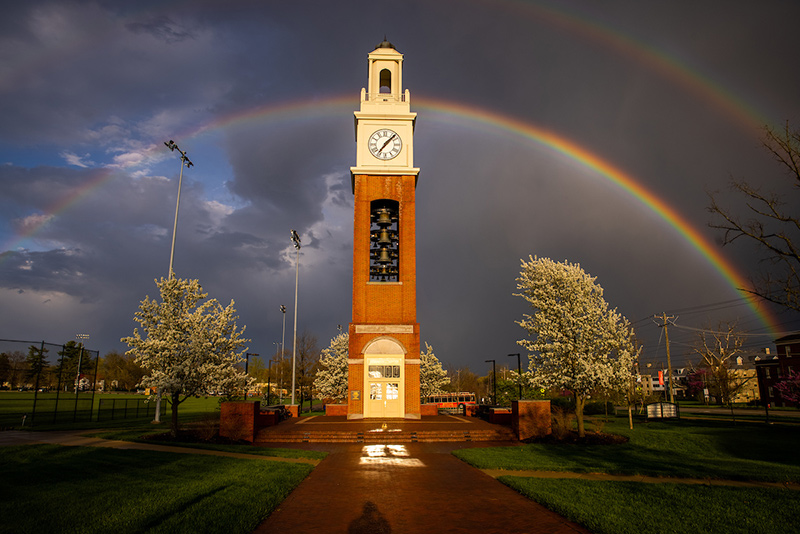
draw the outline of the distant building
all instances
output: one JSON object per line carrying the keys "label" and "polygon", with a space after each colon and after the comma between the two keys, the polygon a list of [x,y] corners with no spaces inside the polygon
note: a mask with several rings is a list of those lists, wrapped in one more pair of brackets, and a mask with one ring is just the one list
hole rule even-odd
{"label": "distant building", "polygon": [[795,333],[775,340],[776,354],[771,354],[768,348],[763,355],[756,357],[755,364],[759,391],[762,402],[775,406],[797,406],[795,403],[782,399],[774,385],[785,380],[792,371],[800,370],[800,333]]}

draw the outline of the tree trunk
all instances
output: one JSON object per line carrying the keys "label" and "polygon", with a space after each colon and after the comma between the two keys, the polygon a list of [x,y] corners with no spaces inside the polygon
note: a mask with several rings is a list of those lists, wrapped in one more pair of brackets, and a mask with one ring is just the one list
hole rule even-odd
{"label": "tree trunk", "polygon": [[172,394],[172,399],[171,406],[172,410],[171,425],[171,434],[175,439],[178,434],[178,413],[179,399],[180,393],[176,392]]}
{"label": "tree trunk", "polygon": [[585,396],[580,396],[577,394],[575,394],[576,405],[575,408],[578,430],[578,434],[581,438],[585,437],[585,432],[583,415],[583,411],[585,403]]}

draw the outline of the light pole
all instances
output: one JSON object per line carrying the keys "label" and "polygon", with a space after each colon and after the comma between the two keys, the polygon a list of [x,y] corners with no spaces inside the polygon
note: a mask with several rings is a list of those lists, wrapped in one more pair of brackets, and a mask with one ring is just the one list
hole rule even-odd
{"label": "light pole", "polygon": [[169,273],[168,278],[172,279],[174,275],[173,268],[173,263],[176,234],[180,199],[182,182],[182,175],[184,166],[189,167],[193,166],[193,164],[188,158],[185,151],[181,150],[174,141],[170,140],[171,141],[163,143],[172,151],[177,149],[181,156],[181,164],[180,168],[178,189],[174,222],[170,256]]}
{"label": "light pole", "polygon": [[280,305],[281,310],[283,318],[282,325],[282,339],[280,349],[280,361],[281,359],[279,384],[280,390],[280,402],[283,403],[283,387],[283,363],[285,352],[285,347],[284,343],[285,339],[285,330],[286,308],[284,305]]}
{"label": "light pole", "polygon": [[76,334],[76,339],[80,340],[79,345],[79,357],[77,373],[76,381],[75,386],[75,393],[77,397],[80,386],[80,377],[81,373],[82,359],[84,347],[84,341],[89,339],[89,334],[81,333]]}
{"label": "light pole", "polygon": [[[182,184],[182,175],[184,166],[188,168],[194,165],[188,158],[185,151],[182,151],[174,141],[172,140],[163,143],[173,152],[177,149],[180,154],[181,163],[180,165],[179,180],[174,221],[170,255],[168,278],[170,280],[174,277],[173,264],[175,243],[180,199]],[[162,387],[157,387],[154,423],[161,423],[160,415],[162,392]]]}
{"label": "light pole", "polygon": [[267,404],[271,406],[270,399],[270,394],[271,372],[271,365],[277,361],[277,360],[270,359],[268,363],[268,373],[267,394]]}
{"label": "light pole", "polygon": [[485,360],[486,363],[491,362],[493,365],[493,376],[492,380],[493,384],[493,395],[492,404],[496,406],[496,361],[493,359],[489,360]]}
{"label": "light pole", "polygon": [[292,389],[291,404],[295,405],[296,368],[297,329],[297,315],[298,293],[299,271],[299,252],[301,248],[301,243],[300,238],[296,231],[293,228],[290,233],[296,252],[296,276],[295,295],[294,318],[293,354],[292,367]]}
{"label": "light pole", "polygon": [[521,362],[521,353],[515,353],[513,354],[508,354],[508,357],[516,356],[518,360],[518,373],[519,387],[519,391],[518,400],[521,400],[523,394],[522,389]]}
{"label": "light pole", "polygon": [[[281,346],[279,342],[273,342],[273,346],[274,344],[276,349],[275,356],[275,358],[270,361],[274,361],[276,363],[280,362],[279,361],[279,354],[280,348]],[[269,378],[268,380],[268,390],[269,388]],[[279,383],[278,387],[280,388],[281,386]],[[282,398],[281,401],[282,403]]]}

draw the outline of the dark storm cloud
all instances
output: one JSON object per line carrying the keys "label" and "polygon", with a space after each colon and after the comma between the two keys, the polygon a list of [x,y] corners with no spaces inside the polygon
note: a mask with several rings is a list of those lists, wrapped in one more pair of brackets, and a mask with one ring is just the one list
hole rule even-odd
{"label": "dark storm cloud", "polygon": [[[706,190],[723,190],[730,176],[763,180],[774,178],[774,165],[760,149],[752,115],[776,123],[800,117],[796,96],[800,74],[787,67],[798,44],[795,6],[782,3],[716,2],[684,8],[670,4],[475,2],[468,1],[406,2],[402,9],[370,2],[192,2],[189,10],[161,3],[29,2],[5,8],[0,21],[0,157],[11,164],[0,168],[0,242],[12,244],[0,260],[0,315],[11,332],[55,339],[91,327],[98,349],[109,350],[134,327],[131,319],[141,297],[154,294],[153,278],[167,275],[177,184],[177,157],[161,144],[174,138],[196,163],[184,175],[174,266],[179,276],[199,278],[210,295],[225,303],[233,297],[256,351],[266,354],[280,338],[280,304],[293,304],[295,254],[288,229],[301,231],[299,327],[317,334],[323,346],[350,317],[353,201],[348,168],[354,164],[353,115],[366,79],[366,56],[385,34],[405,56],[403,80],[418,114],[414,162],[421,167],[417,205],[418,305],[422,336],[444,361],[483,371],[485,359],[520,351],[514,343],[523,333],[514,323],[526,309],[515,293],[520,259],[532,254],[581,263],[606,290],[606,300],[634,321],[659,312],[736,298],[736,292],[682,236],[639,201],[586,166],[526,138],[477,121],[454,122],[433,110],[416,108],[417,97],[430,97],[494,112],[556,132],[622,169],[680,212],[709,239]],[[282,118],[270,115],[229,123],[225,118],[291,102],[307,102],[309,107]],[[352,93],[353,106],[337,115],[318,112],[317,103]],[[110,177],[66,209],[51,211],[103,172]],[[759,265],[751,249],[725,250],[743,271]],[[764,331],[747,308],[723,308],[712,318],[741,315],[749,328]],[[10,233],[46,221],[32,238],[18,242]],[[655,348],[659,330],[650,323],[640,331]],[[740,110],[719,104],[730,93]],[[672,70],[658,59],[675,61]]]}

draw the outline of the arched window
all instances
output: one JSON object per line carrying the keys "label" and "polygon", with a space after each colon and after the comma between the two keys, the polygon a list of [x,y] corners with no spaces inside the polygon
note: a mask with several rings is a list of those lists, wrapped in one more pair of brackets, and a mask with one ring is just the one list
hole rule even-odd
{"label": "arched window", "polygon": [[384,199],[371,201],[370,212],[370,281],[395,282],[399,280],[399,204],[396,200]]}
{"label": "arched window", "polygon": [[380,85],[379,92],[382,93],[392,93],[391,86],[392,84],[391,73],[389,69],[382,69],[380,73],[379,81]]}

